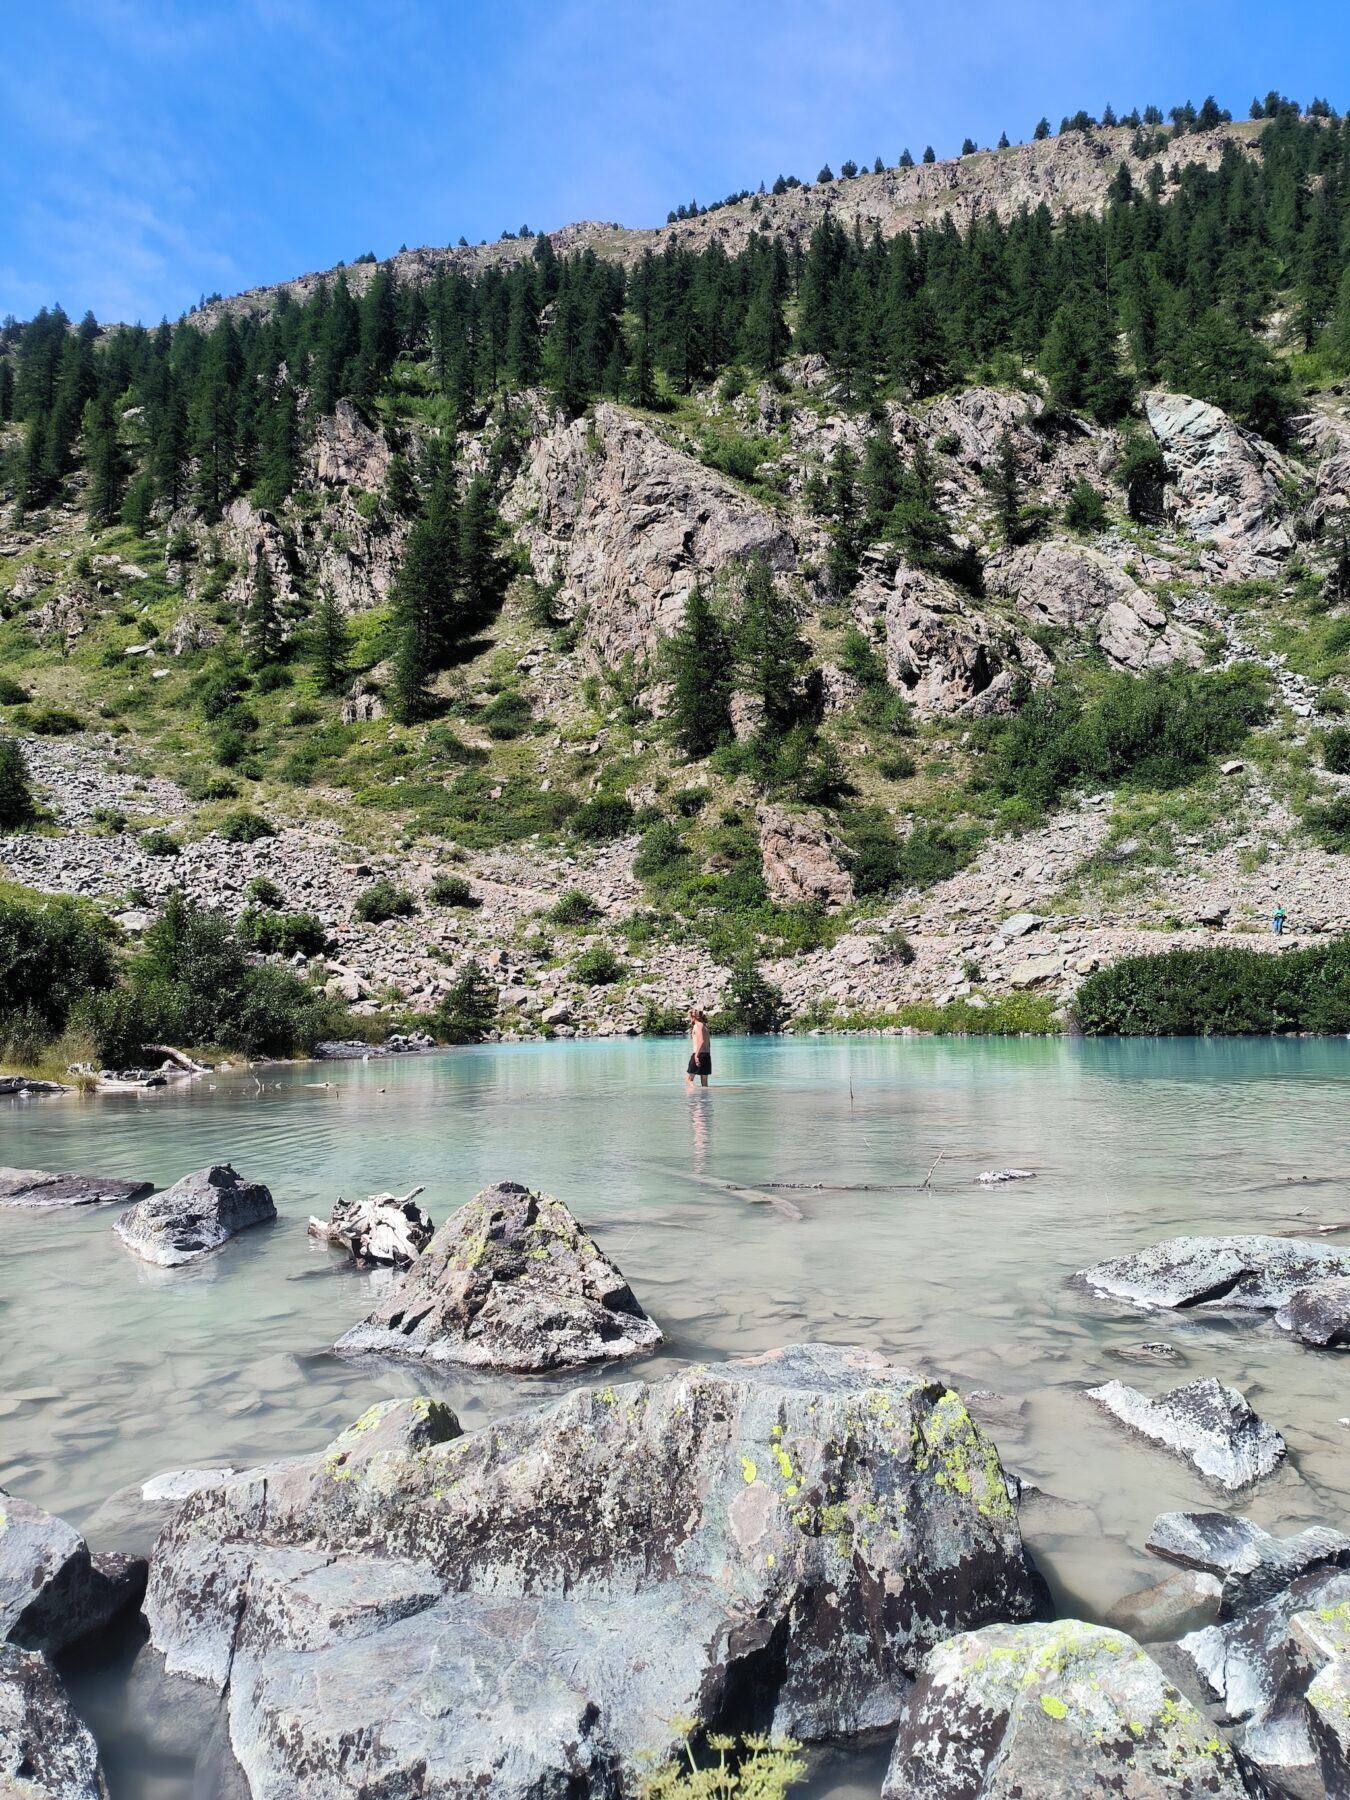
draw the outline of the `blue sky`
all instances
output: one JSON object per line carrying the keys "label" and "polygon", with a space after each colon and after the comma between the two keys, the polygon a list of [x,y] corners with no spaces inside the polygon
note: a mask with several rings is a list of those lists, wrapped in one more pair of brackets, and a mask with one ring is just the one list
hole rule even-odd
{"label": "blue sky", "polygon": [[896,159],[904,146],[953,154],[967,133],[981,143],[1027,136],[1039,115],[1201,99],[1210,91],[1238,114],[1272,85],[1302,100],[1322,92],[1343,108],[1334,71],[1350,69],[1350,8],[1322,0],[844,0],[250,0],[9,0],[0,68],[0,317],[54,302],[110,320],[176,316],[204,292],[238,290],[373,252],[592,218],[654,225],[681,199],[707,200],[786,172],[810,179],[823,161]]}

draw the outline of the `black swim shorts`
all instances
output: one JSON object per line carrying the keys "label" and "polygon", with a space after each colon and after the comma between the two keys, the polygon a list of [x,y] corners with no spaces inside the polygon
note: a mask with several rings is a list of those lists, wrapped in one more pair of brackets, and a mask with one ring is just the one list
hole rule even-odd
{"label": "black swim shorts", "polygon": [[712,1066],[710,1052],[706,1051],[700,1054],[690,1056],[686,1072],[690,1076],[696,1076],[705,1077],[710,1075]]}

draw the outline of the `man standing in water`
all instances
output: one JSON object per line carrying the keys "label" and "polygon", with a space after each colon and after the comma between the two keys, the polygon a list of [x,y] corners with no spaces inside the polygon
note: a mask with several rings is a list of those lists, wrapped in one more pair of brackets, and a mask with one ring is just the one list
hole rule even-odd
{"label": "man standing in water", "polygon": [[691,1007],[688,1015],[691,1028],[691,1052],[685,1076],[687,1088],[692,1089],[696,1075],[702,1087],[708,1087],[711,1068],[710,1036],[706,1013],[697,1007]]}

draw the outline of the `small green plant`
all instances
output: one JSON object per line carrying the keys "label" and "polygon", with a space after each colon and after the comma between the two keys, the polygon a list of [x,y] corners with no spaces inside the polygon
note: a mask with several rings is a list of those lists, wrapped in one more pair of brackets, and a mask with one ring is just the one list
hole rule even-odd
{"label": "small green plant", "polygon": [[496,696],[483,711],[481,718],[489,737],[502,741],[513,740],[525,734],[533,724],[533,714],[528,698],[521,692],[512,690]]}
{"label": "small green plant", "polygon": [[413,916],[418,910],[413,894],[386,878],[378,878],[358,896],[353,907],[353,918],[364,922],[379,924],[395,918]]}
{"label": "small green plant", "polygon": [[142,834],[139,840],[140,847],[146,854],[158,857],[169,858],[179,855],[182,847],[179,841],[166,831],[155,829]]}
{"label": "small green plant", "polygon": [[602,793],[579,805],[571,815],[570,828],[577,837],[594,842],[609,841],[626,835],[633,828],[634,812],[632,805],[622,794]]}
{"label": "small green plant", "polygon": [[645,1002],[639,1024],[640,1034],[644,1036],[681,1036],[688,1028],[688,1022],[685,1015],[679,1008],[664,1006],[649,997]]}
{"label": "small green plant", "polygon": [[599,916],[599,909],[591,898],[582,889],[572,888],[564,892],[545,915],[551,923],[563,926],[584,926]]}
{"label": "small green plant", "polygon": [[217,833],[224,842],[242,844],[251,843],[275,836],[277,831],[264,817],[248,809],[241,809],[226,815],[217,828]]}
{"label": "small green plant", "polygon": [[1107,521],[1105,505],[1100,493],[1089,481],[1081,480],[1074,484],[1065,508],[1065,523],[1072,530],[1083,533],[1093,533],[1103,529]]}
{"label": "small green plant", "polygon": [[909,779],[917,773],[917,763],[913,756],[902,750],[887,752],[879,757],[877,763],[878,772],[884,779],[894,781]]}
{"label": "small green plant", "polygon": [[1350,853],[1350,794],[1339,794],[1323,802],[1310,802],[1303,807],[1302,821],[1313,841],[1322,849],[1339,854]]}
{"label": "small green plant", "polygon": [[91,810],[89,817],[90,826],[103,835],[116,835],[122,832],[127,824],[126,814],[117,808],[106,806],[97,806]]}
{"label": "small green plant", "polygon": [[633,862],[633,872],[640,880],[658,884],[667,883],[678,876],[688,859],[688,853],[678,830],[669,820],[658,820],[644,834]]}
{"label": "small green plant", "polygon": [[18,682],[6,675],[0,673],[0,705],[20,705],[28,703],[31,698],[30,693]]}
{"label": "small green plant", "polygon": [[625,972],[624,964],[607,944],[600,943],[590,947],[577,958],[572,968],[573,978],[590,987],[610,985],[622,978]]}
{"label": "small green plant", "polygon": [[670,797],[671,803],[678,814],[682,817],[688,818],[696,816],[704,807],[709,797],[710,791],[706,786],[691,786],[674,791]]}
{"label": "small green plant", "polygon": [[76,714],[64,709],[52,707],[35,709],[29,721],[30,730],[37,736],[62,736],[74,734],[84,730],[84,723]]}
{"label": "small green plant", "polygon": [[275,882],[264,876],[256,876],[247,883],[245,889],[245,896],[260,907],[276,909],[283,905],[284,899],[282,891]]}
{"label": "small green plant", "polygon": [[1333,774],[1350,774],[1350,727],[1338,726],[1325,731],[1322,738],[1322,754],[1324,767]]}
{"label": "small green plant", "polygon": [[235,798],[239,792],[238,783],[231,777],[195,768],[179,776],[179,784],[188,798],[198,803],[202,802]]}
{"label": "small green plant", "polygon": [[903,967],[911,966],[916,959],[916,953],[908,936],[902,931],[894,929],[881,935],[878,941],[878,950],[883,961]]}
{"label": "small green plant", "polygon": [[481,905],[481,900],[475,896],[467,879],[456,874],[443,873],[434,877],[427,890],[427,895],[432,904],[446,907],[475,908]]}
{"label": "small green plant", "polygon": [[289,958],[297,954],[309,957],[320,955],[328,945],[327,933],[316,916],[308,912],[288,913],[262,908],[248,908],[241,916],[238,923],[238,936],[247,949],[263,954],[274,954]]}
{"label": "small green plant", "polygon": [[740,1740],[720,1734],[710,1734],[707,1740],[708,1751],[717,1761],[701,1764],[693,1749],[693,1725],[679,1719],[674,1725],[684,1733],[683,1755],[666,1762],[644,1778],[640,1788],[640,1800],[782,1800],[789,1788],[804,1777],[806,1766],[797,1754],[799,1746],[790,1738],[750,1735]]}

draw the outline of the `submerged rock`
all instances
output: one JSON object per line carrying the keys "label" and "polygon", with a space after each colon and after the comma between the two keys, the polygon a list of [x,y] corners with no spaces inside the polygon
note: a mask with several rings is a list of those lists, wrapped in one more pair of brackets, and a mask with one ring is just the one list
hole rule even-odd
{"label": "submerged rock", "polygon": [[1026,1557],[998,1457],[955,1394],[863,1350],[802,1345],[745,1361],[690,1369],[663,1381],[576,1392],[467,1436],[447,1409],[422,1400],[379,1405],[319,1456],[262,1468],[188,1500],[157,1545],[146,1612],[167,1667],[227,1687],[231,1740],[255,1792],[309,1798],[489,1789],[496,1800],[612,1796],[633,1782],[641,1754],[668,1752],[681,1714],[712,1730],[773,1726],[808,1740],[885,1729],[898,1718],[908,1681],[925,1652],[954,1632],[1001,1618],[1036,1617],[1043,1591]]}
{"label": "submerged rock", "polygon": [[[1300,1796],[1320,1794],[1324,1732],[1319,1722],[1315,1741],[1313,1712],[1307,1703],[1313,1675],[1302,1640],[1292,1633],[1294,1617],[1307,1613],[1327,1624],[1350,1616],[1350,1571],[1322,1570],[1300,1577],[1269,1600],[1232,1620],[1183,1637],[1178,1647],[1220,1705],[1224,1716],[1237,1724],[1235,1743],[1279,1789]],[[1342,1795],[1346,1788],[1328,1782],[1327,1794]],[[1335,1688],[1335,1675],[1326,1686]]]}
{"label": "submerged rock", "polygon": [[1105,1615],[1105,1624],[1127,1632],[1141,1643],[1162,1643],[1218,1622],[1221,1611],[1222,1584],[1214,1575],[1198,1570],[1184,1569],[1147,1588],[1123,1597],[1111,1606]]}
{"label": "submerged rock", "polygon": [[420,1187],[399,1198],[391,1194],[375,1194],[362,1199],[338,1199],[327,1222],[311,1216],[309,1234],[346,1249],[355,1261],[408,1267],[429,1244],[435,1228],[429,1214],[415,1201]]}
{"label": "submerged rock", "polygon": [[1123,1632],[1067,1619],[1053,1624],[997,1625],[951,1638],[928,1654],[907,1701],[883,1789],[884,1800],[1015,1800],[1076,1800],[1088,1795],[1167,1800],[1204,1796],[1237,1800],[1249,1792],[1233,1752],[1135,1641]]}
{"label": "submerged rock", "polygon": [[662,1342],[662,1333],[637,1302],[625,1278],[560,1200],[510,1181],[488,1188],[444,1222],[402,1282],[364,1322],[345,1334],[335,1347],[342,1353],[383,1353],[472,1366],[541,1371],[633,1355]]}
{"label": "submerged rock", "polygon": [[150,1192],[154,1184],[148,1181],[0,1167],[0,1207],[45,1208],[67,1208],[96,1204],[133,1201]]}
{"label": "submerged rock", "polygon": [[93,1736],[77,1716],[62,1681],[41,1654],[0,1643],[0,1794],[11,1800],[107,1800],[107,1793]]}
{"label": "submerged rock", "polygon": [[1350,1277],[1350,1252],[1303,1240],[1259,1235],[1211,1237],[1180,1237],[1080,1270],[1074,1278],[1097,1294],[1145,1308],[1179,1308],[1208,1307],[1260,1311],[1284,1307],[1299,1289],[1333,1277]]}
{"label": "submerged rock", "polygon": [[130,1250],[146,1261],[163,1266],[180,1266],[210,1253],[243,1229],[273,1220],[278,1215],[270,1191],[261,1184],[244,1181],[229,1164],[211,1166],[187,1176],[163,1192],[137,1204],[119,1217],[113,1228]]}
{"label": "submerged rock", "polygon": [[1350,1276],[1320,1282],[1296,1290],[1275,1316],[1276,1325],[1291,1332],[1300,1342],[1315,1348],[1350,1348]]}
{"label": "submerged rock", "polygon": [[84,1539],[68,1522],[0,1488],[0,1641],[54,1656],[80,1639],[104,1628],[139,1600],[146,1584],[146,1560],[122,1556],[92,1557]]}
{"label": "submerged rock", "polygon": [[1287,1538],[1277,1538],[1249,1519],[1215,1513],[1171,1512],[1157,1517],[1145,1546],[1154,1554],[1191,1570],[1204,1571],[1221,1581],[1220,1619],[1229,1619],[1267,1600],[1297,1578],[1319,1568],[1350,1568],[1350,1536],[1326,1527],[1312,1527]]}
{"label": "submerged rock", "polygon": [[1277,1431],[1259,1418],[1239,1391],[1208,1377],[1171,1390],[1154,1400],[1116,1380],[1088,1391],[1088,1397],[1134,1431],[1190,1462],[1209,1481],[1230,1492],[1246,1487],[1274,1470],[1286,1454],[1286,1443]]}

